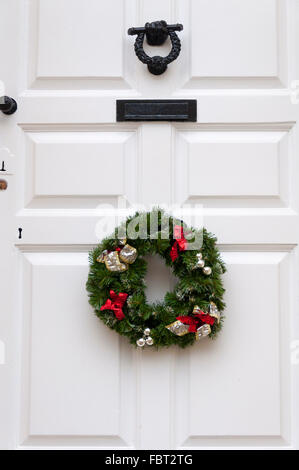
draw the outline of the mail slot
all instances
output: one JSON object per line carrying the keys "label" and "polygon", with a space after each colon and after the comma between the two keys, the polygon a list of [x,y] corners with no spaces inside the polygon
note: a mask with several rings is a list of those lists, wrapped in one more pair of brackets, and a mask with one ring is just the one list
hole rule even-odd
{"label": "mail slot", "polygon": [[117,100],[117,122],[126,121],[181,121],[197,122],[197,100]]}

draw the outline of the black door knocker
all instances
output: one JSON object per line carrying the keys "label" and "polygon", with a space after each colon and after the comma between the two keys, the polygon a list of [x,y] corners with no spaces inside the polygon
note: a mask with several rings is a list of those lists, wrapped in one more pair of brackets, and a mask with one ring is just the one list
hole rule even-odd
{"label": "black door knocker", "polygon": [[[180,40],[175,31],[183,31],[183,24],[167,25],[166,21],[162,20],[149,23],[146,23],[144,27],[129,28],[128,33],[130,35],[137,35],[134,46],[136,54],[140,61],[148,66],[148,70],[155,75],[160,75],[166,71],[168,64],[174,61],[179,56],[181,48]],[[157,46],[163,44],[169,34],[172,46],[170,53],[165,57],[157,56],[151,57],[146,54],[143,48],[144,37],[145,35],[149,45]]]}

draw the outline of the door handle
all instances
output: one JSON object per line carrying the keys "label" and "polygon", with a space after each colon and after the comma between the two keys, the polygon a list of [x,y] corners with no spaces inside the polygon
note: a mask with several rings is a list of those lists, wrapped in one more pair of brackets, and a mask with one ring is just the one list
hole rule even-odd
{"label": "door handle", "polygon": [[[128,29],[128,35],[137,35],[134,46],[135,52],[139,60],[143,63],[147,65],[149,72],[155,75],[161,75],[166,71],[168,64],[174,61],[179,56],[181,48],[181,42],[175,31],[183,31],[183,25],[179,24],[167,25],[166,21],[162,20],[149,23],[146,23],[144,27],[133,27]],[[144,37],[145,35],[149,45],[157,46],[163,44],[167,38],[168,34],[169,35],[172,46],[170,53],[165,57],[157,56],[151,57],[146,54],[143,48]]]}
{"label": "door handle", "polygon": [[4,114],[9,115],[14,114],[17,109],[17,105],[16,101],[12,98],[7,96],[2,96],[4,97],[0,97],[0,109]]}

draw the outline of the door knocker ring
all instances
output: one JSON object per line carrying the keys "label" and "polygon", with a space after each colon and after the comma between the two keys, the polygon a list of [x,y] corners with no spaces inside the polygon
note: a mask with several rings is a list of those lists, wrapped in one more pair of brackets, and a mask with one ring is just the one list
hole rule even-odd
{"label": "door knocker ring", "polygon": [[[167,25],[166,21],[162,20],[150,23],[146,23],[144,27],[132,28],[128,30],[128,35],[137,35],[134,46],[135,52],[139,60],[143,63],[147,65],[149,72],[155,75],[161,75],[166,71],[168,64],[174,61],[179,56],[181,49],[181,42],[175,31],[179,31],[183,30],[183,24]],[[143,49],[144,36],[145,36],[149,45],[162,45],[166,40],[168,35],[169,35],[172,47],[170,52],[166,57],[156,56],[150,57]]]}

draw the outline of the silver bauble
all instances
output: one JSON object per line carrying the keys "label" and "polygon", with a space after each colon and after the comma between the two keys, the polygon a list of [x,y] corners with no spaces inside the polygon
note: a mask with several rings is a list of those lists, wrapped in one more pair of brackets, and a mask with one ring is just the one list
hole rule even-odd
{"label": "silver bauble", "polygon": [[153,340],[149,335],[146,339],[146,344],[150,346],[153,345]]}
{"label": "silver bauble", "polygon": [[205,275],[210,275],[212,273],[212,269],[208,266],[204,267],[203,271]]}
{"label": "silver bauble", "polygon": [[200,259],[199,259],[196,264],[196,267],[203,268],[204,268],[205,264],[204,260]]}
{"label": "silver bauble", "polygon": [[144,338],[141,338],[136,341],[136,342],[139,347],[143,347],[145,345],[145,341]]}
{"label": "silver bauble", "polygon": [[144,333],[145,336],[149,336],[150,334],[150,328],[145,328]]}
{"label": "silver bauble", "polygon": [[198,259],[202,259],[202,254],[201,253],[197,253],[196,256]]}

